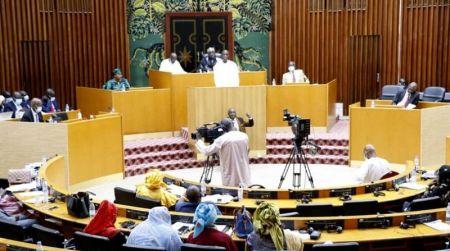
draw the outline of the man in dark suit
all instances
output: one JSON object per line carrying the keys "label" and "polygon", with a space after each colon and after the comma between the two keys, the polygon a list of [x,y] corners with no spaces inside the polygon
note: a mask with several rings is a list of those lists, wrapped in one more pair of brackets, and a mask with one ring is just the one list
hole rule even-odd
{"label": "man in dark suit", "polygon": [[213,69],[215,65],[217,62],[215,50],[213,47],[211,47],[207,49],[207,56],[204,56],[201,60],[199,66],[199,71],[202,72],[213,72]]}
{"label": "man in dark suit", "polygon": [[4,91],[3,90],[2,95],[5,99],[3,102],[3,112],[11,112],[9,104],[9,103],[14,100],[13,99],[10,92],[8,91]]}
{"label": "man in dark suit", "polygon": [[23,114],[25,111],[23,107],[21,106],[23,99],[22,101],[22,96],[19,92],[15,91],[13,94],[13,97],[11,101],[7,103],[6,104],[6,108],[8,111],[12,111],[12,113],[11,118],[15,119],[16,118],[20,119]]}
{"label": "man in dark suit", "polygon": [[234,129],[245,133],[246,131],[245,127],[253,127],[254,123],[254,121],[252,117],[247,113],[246,115],[248,119],[247,123],[242,117],[237,117],[236,112],[237,111],[233,108],[230,108],[228,111],[228,115],[231,120],[232,120]]}
{"label": "man in dark suit", "polygon": [[22,102],[21,106],[24,108],[29,109],[31,108],[30,103],[29,96],[26,91],[22,90],[21,89],[20,93],[22,96]]}
{"label": "man in dark suit", "polygon": [[50,88],[49,87],[46,91],[46,95],[44,96],[42,101],[43,103],[43,111],[47,113],[51,113],[60,111],[59,104],[57,100],[56,99],[54,90]]}
{"label": "man in dark suit", "polygon": [[407,109],[414,109],[417,105],[420,100],[420,96],[418,92],[417,91],[417,83],[413,82],[409,84],[407,89],[401,92],[397,93],[396,97],[394,99],[393,104],[394,104],[398,106],[403,107]]}
{"label": "man in dark suit", "polygon": [[37,98],[33,98],[30,103],[31,107],[31,109],[27,109],[22,117],[21,121],[24,122],[31,122],[35,123],[44,122],[43,120],[42,111],[42,102],[41,100]]}

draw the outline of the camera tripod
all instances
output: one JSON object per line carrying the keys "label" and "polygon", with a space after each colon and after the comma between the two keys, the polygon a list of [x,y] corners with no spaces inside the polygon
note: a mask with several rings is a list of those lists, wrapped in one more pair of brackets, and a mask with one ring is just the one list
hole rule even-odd
{"label": "camera tripod", "polygon": [[201,184],[203,180],[206,184],[209,184],[211,182],[213,171],[213,169],[215,161],[219,161],[219,156],[216,154],[214,154],[207,157],[200,180],[200,182]]}
{"label": "camera tripod", "polygon": [[304,142],[308,143],[306,138],[302,139],[297,137],[293,139],[293,147],[285,167],[282,174],[278,188],[280,189],[292,164],[293,176],[293,188],[296,189],[300,188],[301,184],[301,180],[302,166],[304,167],[306,177],[309,181],[312,189],[314,187],[314,183],[312,175],[307,161],[305,152],[302,148]]}

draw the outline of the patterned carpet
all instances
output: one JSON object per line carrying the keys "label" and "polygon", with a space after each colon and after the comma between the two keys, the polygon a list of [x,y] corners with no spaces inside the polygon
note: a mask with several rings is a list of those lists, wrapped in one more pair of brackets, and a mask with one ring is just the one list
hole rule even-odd
{"label": "patterned carpet", "polygon": [[[181,137],[176,137],[160,139],[151,139],[128,142],[125,143],[125,176],[127,177],[146,173],[151,168],[157,168],[163,171],[202,167],[205,162],[194,158],[194,150],[189,148],[186,131],[183,127]],[[309,164],[316,164],[348,165],[349,159],[348,160],[349,142],[348,137],[349,133],[348,120],[340,120],[330,131],[330,133],[312,133],[309,140],[320,147],[317,151],[307,146],[304,148]],[[251,164],[282,164],[286,163],[292,148],[292,133],[268,133],[266,137],[266,145],[267,155],[259,157],[252,157],[250,160]]]}

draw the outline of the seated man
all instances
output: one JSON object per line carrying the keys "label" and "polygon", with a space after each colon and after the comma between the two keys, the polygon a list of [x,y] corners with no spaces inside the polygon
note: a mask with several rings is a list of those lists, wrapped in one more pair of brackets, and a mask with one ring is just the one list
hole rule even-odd
{"label": "seated man", "polygon": [[200,63],[199,66],[199,71],[202,72],[212,72],[214,67],[215,66],[217,62],[215,50],[213,47],[211,47],[207,49],[207,56],[202,58]]}
{"label": "seated man", "polygon": [[[190,186],[189,186],[186,192],[184,197],[180,198],[180,200],[176,203],[175,207],[175,211],[178,212],[190,213],[194,213],[197,207],[201,202],[202,201],[202,197],[201,192],[198,186],[192,186],[194,185]],[[216,207],[217,213],[217,214],[221,214],[220,210]]]}
{"label": "seated man", "polygon": [[6,105],[14,100],[13,99],[11,96],[11,93],[8,91],[3,91],[2,94],[3,98],[4,96],[3,107],[3,112],[11,112],[9,105]]}
{"label": "seated man", "polygon": [[214,67],[214,76],[215,86],[218,87],[238,87],[239,85],[239,69],[236,63],[230,60],[229,59],[229,53],[226,49],[222,53],[222,59],[218,61],[216,65]]}
{"label": "seated man", "polygon": [[397,84],[397,85],[405,87],[403,88],[406,89],[408,88],[408,84],[406,80],[404,78],[400,78]]}
{"label": "seated man", "polygon": [[169,72],[173,74],[182,74],[186,73],[181,66],[178,60],[177,61],[177,57],[176,53],[171,53],[169,58],[162,61],[160,66],[159,71]]}
{"label": "seated man", "polygon": [[31,219],[29,213],[23,208],[19,202],[11,193],[4,190],[0,188],[0,219],[5,220],[10,222],[14,222],[25,228],[32,227],[30,226],[37,223],[36,219]]}
{"label": "seated man", "polygon": [[366,159],[358,171],[357,177],[358,181],[364,183],[368,183],[376,181],[381,179],[385,175],[391,171],[389,168],[389,163],[384,159],[377,157],[375,147],[369,144],[365,146],[363,153]]}
{"label": "seated man", "polygon": [[60,110],[59,104],[57,100],[56,99],[55,92],[53,89],[49,88],[46,91],[46,93],[42,99],[43,109],[42,111],[46,113],[50,113],[59,112]]}
{"label": "seated man", "polygon": [[208,146],[201,140],[199,135],[197,135],[197,139],[196,148],[202,153],[206,155],[212,155],[217,153],[219,155],[222,179],[222,185],[236,187],[241,186],[248,187],[251,183],[249,163],[249,153],[248,138],[247,134],[233,130],[233,122],[228,118],[224,119],[221,124],[224,129],[224,134],[217,138],[213,143]]}
{"label": "seated man", "polygon": [[30,109],[30,100],[29,96],[26,91],[22,90],[23,91],[20,91],[21,96],[22,94],[22,101],[23,99],[21,106],[26,109]]}
{"label": "seated man", "polygon": [[228,111],[228,117],[232,120],[233,124],[234,130],[243,132],[245,133],[246,131],[245,127],[253,127],[254,125],[254,121],[252,117],[247,113],[246,115],[248,119],[248,123],[247,121],[246,123],[242,117],[237,117],[236,112],[234,108],[230,108]]}
{"label": "seated man", "polygon": [[31,108],[26,110],[21,119],[22,122],[32,122],[36,123],[43,122],[42,107],[42,102],[41,100],[37,98],[33,98],[30,104]]}
{"label": "seated man", "polygon": [[13,93],[13,98],[9,103],[5,103],[8,108],[8,110],[13,112],[11,116],[11,118],[15,119],[13,118],[21,119],[25,111],[23,107],[22,109],[21,103],[22,105],[22,95],[18,92],[17,91]]}
{"label": "seated man", "polygon": [[407,109],[414,109],[417,105],[420,100],[420,96],[418,92],[417,91],[417,83],[413,82],[408,85],[408,88],[401,92],[397,93],[396,97],[394,98],[393,102],[396,106],[403,107]]}
{"label": "seated man", "polygon": [[304,83],[310,83],[309,79],[307,77],[301,69],[296,69],[295,63],[294,61],[290,61],[288,67],[288,72],[283,74],[282,84]]}
{"label": "seated man", "polygon": [[166,190],[167,186],[163,180],[163,174],[159,170],[155,169],[150,169],[147,174],[145,179],[145,183],[137,186],[136,193],[138,195],[146,197],[150,199],[160,201],[161,205],[165,206],[169,208],[175,205],[177,201],[177,196],[173,194]]}
{"label": "seated man", "polygon": [[103,87],[103,89],[109,90],[120,91],[130,90],[130,85],[127,79],[123,77],[121,70],[118,68],[117,68],[113,70],[113,79],[108,80]]}

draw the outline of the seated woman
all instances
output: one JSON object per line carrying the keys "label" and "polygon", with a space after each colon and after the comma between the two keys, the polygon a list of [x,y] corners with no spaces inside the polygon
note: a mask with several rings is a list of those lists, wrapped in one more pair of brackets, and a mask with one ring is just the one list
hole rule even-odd
{"label": "seated woman", "polygon": [[136,194],[142,196],[147,197],[151,199],[161,201],[161,205],[165,206],[169,208],[175,205],[177,201],[177,196],[167,191],[166,192],[167,185],[163,181],[163,174],[159,170],[153,169],[149,171],[145,179],[145,183],[137,186]]}
{"label": "seated woman", "polygon": [[247,237],[247,250],[259,250],[263,251],[267,250],[286,250],[299,251],[303,250],[303,243],[299,233],[288,230],[283,230],[279,217],[279,209],[267,202],[262,202],[256,210],[253,216],[253,222],[254,232]]}
{"label": "seated woman", "polygon": [[93,235],[97,235],[106,237],[110,239],[114,247],[121,247],[125,243],[126,239],[125,235],[117,229],[114,224],[115,224],[117,216],[117,207],[112,203],[104,199],[101,203],[96,214],[85,228],[83,232]]}
{"label": "seated woman", "polygon": [[218,246],[226,248],[227,251],[238,251],[237,247],[230,237],[226,234],[216,229],[214,223],[217,218],[217,214],[215,206],[216,205],[204,203],[200,203],[196,209],[194,216],[194,232],[190,234],[186,242],[188,243],[200,245]]}
{"label": "seated woman", "polygon": [[171,226],[171,217],[166,207],[155,207],[150,210],[148,215],[148,219],[144,221],[134,228],[131,232],[127,240],[127,244],[134,245],[153,247],[162,247],[169,251],[177,251],[181,249],[182,242],[178,234]]}

